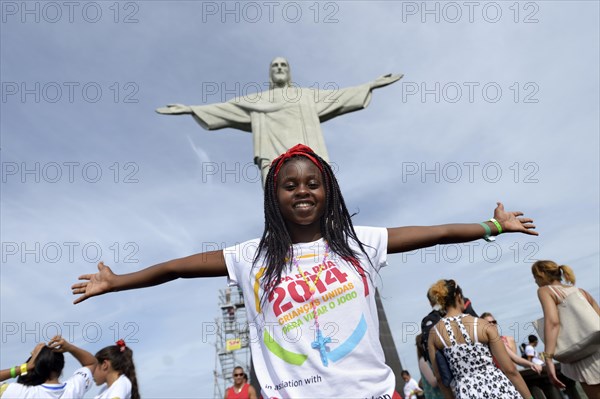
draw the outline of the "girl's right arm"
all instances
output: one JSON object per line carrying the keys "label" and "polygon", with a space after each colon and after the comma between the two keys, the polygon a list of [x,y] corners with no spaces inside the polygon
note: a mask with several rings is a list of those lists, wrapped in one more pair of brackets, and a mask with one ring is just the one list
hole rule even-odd
{"label": "girl's right arm", "polygon": [[74,305],[91,297],[111,292],[148,287],[165,283],[180,278],[216,277],[228,275],[223,250],[209,252],[201,253],[161,263],[133,273],[118,275],[114,274],[110,268],[101,262],[98,265],[98,273],[82,275],[78,280],[88,280],[71,286],[73,295],[82,295],[75,299]]}

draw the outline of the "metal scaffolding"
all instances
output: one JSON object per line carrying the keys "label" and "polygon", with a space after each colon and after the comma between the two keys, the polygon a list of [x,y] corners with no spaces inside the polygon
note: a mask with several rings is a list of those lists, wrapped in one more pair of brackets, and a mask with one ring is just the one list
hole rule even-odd
{"label": "metal scaffolding", "polygon": [[236,286],[224,288],[219,290],[219,299],[220,317],[215,319],[217,330],[215,346],[216,350],[214,374],[214,398],[221,399],[224,397],[226,389],[233,385],[233,369],[238,366],[242,367],[250,379],[251,358],[249,344],[249,331],[244,299],[241,291]]}

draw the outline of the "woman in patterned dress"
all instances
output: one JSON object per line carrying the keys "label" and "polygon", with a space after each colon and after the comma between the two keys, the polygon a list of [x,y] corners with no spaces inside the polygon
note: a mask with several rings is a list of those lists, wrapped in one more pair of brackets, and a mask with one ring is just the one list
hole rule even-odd
{"label": "woman in patterned dress", "polygon": [[[495,325],[481,319],[462,313],[464,302],[461,289],[454,280],[440,280],[429,289],[436,300],[446,312],[446,316],[440,320],[430,332],[429,345],[430,358],[435,359],[435,350],[442,350],[448,361],[449,367],[454,377],[452,388],[455,398],[460,399],[473,398],[506,399],[528,399],[532,397],[530,392],[507,352]],[[449,389],[441,384],[441,377],[435,360],[433,364],[434,372],[447,398],[452,398],[452,394]],[[492,359],[492,353],[497,360],[501,369],[496,368]]]}

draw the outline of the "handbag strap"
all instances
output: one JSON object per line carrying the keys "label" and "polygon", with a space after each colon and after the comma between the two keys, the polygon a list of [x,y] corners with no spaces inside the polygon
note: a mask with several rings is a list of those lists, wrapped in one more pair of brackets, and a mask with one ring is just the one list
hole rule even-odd
{"label": "handbag strap", "polygon": [[579,292],[581,292],[586,301],[593,307],[593,300],[591,296],[588,292],[583,289],[579,288]]}
{"label": "handbag strap", "polygon": [[564,291],[557,286],[548,285],[548,287],[553,294],[554,294],[556,299],[560,302],[564,300],[566,296]]}
{"label": "handbag strap", "polygon": [[553,285],[549,285],[547,286],[554,295],[558,303],[564,302],[569,296],[575,293],[580,293],[583,297],[589,304],[593,306],[588,293],[584,290],[580,288],[573,286],[566,287]]}

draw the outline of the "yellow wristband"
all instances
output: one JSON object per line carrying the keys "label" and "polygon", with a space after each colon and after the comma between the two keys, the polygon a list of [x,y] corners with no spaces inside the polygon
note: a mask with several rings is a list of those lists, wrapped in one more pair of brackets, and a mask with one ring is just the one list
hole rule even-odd
{"label": "yellow wristband", "polygon": [[20,365],[20,375],[22,376],[27,375],[28,371],[26,362]]}
{"label": "yellow wristband", "polygon": [[498,234],[502,234],[503,230],[500,224],[495,218],[492,218],[488,220],[493,223],[496,227],[498,230]]}

